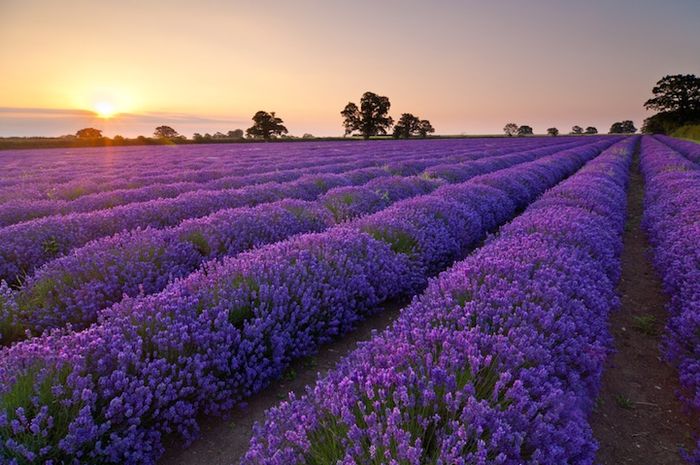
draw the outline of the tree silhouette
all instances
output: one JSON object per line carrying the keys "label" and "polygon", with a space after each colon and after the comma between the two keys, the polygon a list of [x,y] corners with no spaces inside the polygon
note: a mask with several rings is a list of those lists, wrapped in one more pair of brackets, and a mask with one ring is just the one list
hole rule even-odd
{"label": "tree silhouette", "polygon": [[421,138],[426,138],[428,134],[431,134],[435,132],[434,128],[429,121],[430,120],[421,120],[419,124],[418,131],[419,134]]}
{"label": "tree silhouette", "polygon": [[659,112],[644,120],[642,131],[646,133],[671,133],[676,129],[684,125],[700,123],[700,79],[694,75],[678,75],[666,75],[656,83],[652,90],[654,97],[646,101],[644,105],[647,110],[656,110]]}
{"label": "tree silhouette", "polygon": [[163,125],[156,128],[154,132],[154,137],[161,139],[177,139],[181,138],[180,134],[171,127]]}
{"label": "tree silhouette", "polygon": [[598,134],[598,131],[596,127],[590,126],[586,128],[585,133],[586,134],[591,135]]}
{"label": "tree silhouette", "polygon": [[578,135],[583,134],[583,128],[577,125],[574,125],[571,129],[571,134]]}
{"label": "tree silhouette", "polygon": [[247,136],[253,138],[260,138],[268,140],[289,132],[283,124],[283,120],[275,115],[275,112],[258,111],[253,117],[254,125],[246,130]]}
{"label": "tree silhouette", "polygon": [[417,133],[420,123],[420,119],[412,114],[410,113],[403,113],[394,127],[393,132],[393,137],[398,138],[408,138],[412,135]]}
{"label": "tree silhouette", "polygon": [[412,136],[418,135],[424,139],[430,133],[434,133],[435,131],[431,124],[428,120],[423,120],[409,113],[403,113],[401,117],[394,127],[393,136],[395,138],[409,138]]}
{"label": "tree silhouette", "polygon": [[612,125],[609,132],[611,134],[628,134],[635,133],[637,130],[632,121],[630,120],[626,120],[621,122],[617,122]]}
{"label": "tree silhouette", "polygon": [[547,129],[547,134],[551,136],[557,136],[559,135],[559,131],[556,127],[552,127]]}
{"label": "tree silhouette", "polygon": [[371,92],[365,92],[361,99],[359,108],[355,103],[349,102],[341,112],[341,116],[344,118],[343,125],[345,129],[345,136],[357,132],[362,135],[364,139],[368,139],[373,136],[386,134],[393,124],[393,120],[388,114],[391,105],[388,97],[378,95]]}
{"label": "tree silhouette", "polygon": [[234,130],[228,131],[227,135],[229,138],[236,139],[242,139],[244,136],[244,131],[241,129],[236,129]]}
{"label": "tree silhouette", "polygon": [[533,135],[533,128],[527,125],[521,125],[517,130],[517,134],[518,136],[522,136]]}
{"label": "tree silhouette", "polygon": [[89,140],[99,139],[103,137],[102,135],[102,131],[98,129],[92,128],[84,128],[76,131],[76,136],[78,139]]}
{"label": "tree silhouette", "polygon": [[677,112],[682,115],[689,115],[700,112],[700,79],[694,75],[680,75],[668,75],[659,80],[656,85],[652,90],[654,97],[646,101],[644,105],[646,109],[664,112]]}
{"label": "tree silhouette", "polygon": [[506,135],[510,137],[514,136],[518,134],[518,130],[519,128],[517,124],[513,123],[509,123],[505,125],[503,130]]}

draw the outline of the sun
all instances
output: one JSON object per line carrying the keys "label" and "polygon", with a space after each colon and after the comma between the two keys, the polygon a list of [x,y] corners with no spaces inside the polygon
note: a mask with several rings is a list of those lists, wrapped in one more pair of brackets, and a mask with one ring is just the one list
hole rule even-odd
{"label": "sun", "polygon": [[107,101],[99,101],[94,106],[95,111],[100,118],[109,118],[115,115],[116,110],[113,104]]}

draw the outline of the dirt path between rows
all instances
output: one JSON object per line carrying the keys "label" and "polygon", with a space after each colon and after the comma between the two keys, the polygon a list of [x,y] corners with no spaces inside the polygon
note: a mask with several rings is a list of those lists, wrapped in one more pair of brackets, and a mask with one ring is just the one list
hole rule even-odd
{"label": "dirt path between rows", "polygon": [[374,315],[360,323],[356,329],[333,342],[323,346],[317,355],[293,362],[282,379],[274,381],[271,386],[249,399],[246,408],[235,408],[227,418],[214,417],[200,418],[201,433],[199,438],[187,448],[183,449],[172,443],[166,445],[166,454],[157,462],[162,465],[237,465],[241,457],[248,449],[254,423],[264,421],[264,414],[267,409],[276,405],[291,392],[302,394],[306,386],[315,382],[319,373],[324,374],[334,367],[339,360],[354,350],[359,342],[369,340],[374,330],[380,331],[387,327],[411,300],[407,298],[383,307]]}
{"label": "dirt path between rows", "polygon": [[597,457],[601,465],[633,464],[638,465],[677,465],[685,463],[679,452],[681,446],[691,451],[694,445],[692,440],[693,422],[682,410],[682,405],[674,394],[678,386],[677,373],[661,359],[659,345],[667,316],[664,308],[667,300],[662,291],[661,283],[652,266],[649,245],[641,226],[644,182],[638,167],[639,160],[637,154],[632,168],[628,198],[628,216],[624,234],[624,248],[622,256],[622,277],[618,289],[622,303],[621,309],[612,315],[609,325],[615,340],[616,353],[609,359],[603,376],[601,393],[591,419],[594,434],[600,445]]}

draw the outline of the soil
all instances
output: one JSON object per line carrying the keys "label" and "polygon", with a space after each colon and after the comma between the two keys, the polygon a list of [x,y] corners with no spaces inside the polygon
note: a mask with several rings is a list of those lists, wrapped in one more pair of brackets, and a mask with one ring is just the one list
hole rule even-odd
{"label": "soil", "polygon": [[636,155],[632,169],[628,197],[628,216],[624,234],[624,248],[622,256],[622,277],[618,289],[622,304],[620,309],[612,315],[609,324],[615,340],[616,353],[610,357],[603,375],[602,386],[597,405],[591,417],[594,434],[600,445],[597,458],[600,465],[640,464],[649,465],[678,465],[686,463],[680,455],[680,449],[693,450],[693,426],[699,423],[682,412],[683,408],[675,393],[679,386],[677,372],[663,361],[659,347],[667,316],[665,309],[667,300],[651,262],[651,250],[641,226],[644,185]]}

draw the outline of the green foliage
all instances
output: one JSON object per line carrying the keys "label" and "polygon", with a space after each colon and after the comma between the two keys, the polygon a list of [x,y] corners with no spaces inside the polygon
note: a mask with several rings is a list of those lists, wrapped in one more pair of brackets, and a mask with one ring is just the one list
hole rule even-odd
{"label": "green foliage", "polygon": [[416,241],[404,232],[395,230],[377,229],[366,227],[362,229],[378,241],[382,241],[390,245],[391,249],[395,252],[410,255],[414,253],[418,245]]}
{"label": "green foliage", "polygon": [[[66,387],[66,382],[71,370],[67,364],[60,368],[50,367],[45,367],[35,363],[20,374],[16,379],[9,390],[0,395],[0,411],[6,412],[8,421],[6,426],[0,428],[0,437],[12,437],[30,450],[38,455],[40,450],[48,445],[57,444],[68,432],[68,426],[76,417],[81,407],[80,403],[75,403],[69,410],[63,404],[62,399],[72,398],[71,393]],[[48,406],[48,416],[52,418],[53,425],[47,429],[49,433],[44,436],[36,435],[31,432],[11,433],[12,427],[8,424],[17,418],[17,408],[22,407],[27,418],[33,418],[39,413],[35,405]],[[56,391],[53,386],[64,386],[63,392]],[[26,457],[16,457],[20,463],[25,463]],[[48,461],[55,457],[43,455],[42,459]]]}
{"label": "green foliage", "polygon": [[[468,384],[473,385],[476,398],[480,401],[486,401],[505,409],[509,404],[503,393],[509,388],[505,385],[496,393],[499,374],[496,361],[474,373],[468,366],[452,373],[448,388],[444,381],[430,380],[430,400],[426,401],[425,396],[427,391],[422,388],[414,386],[406,386],[408,399],[416,399],[408,405],[401,405],[402,415],[398,427],[410,435],[410,442],[422,444],[420,463],[433,465],[439,463],[440,447],[435,438],[451,433],[453,420],[463,412],[461,406],[454,406],[448,393],[463,391]],[[305,455],[305,463],[323,465],[336,463],[346,456],[349,430],[347,424],[340,418],[325,410],[308,437],[310,447]],[[374,392],[358,392],[358,400],[349,413],[353,414],[356,425],[364,431],[369,428],[366,419],[371,416],[377,424],[388,424],[387,414],[397,407],[394,387],[388,390],[375,388]],[[379,446],[372,450],[366,444],[360,452],[354,451],[353,456],[359,463],[377,465],[388,463],[399,455],[396,443],[390,442],[386,447]],[[477,441],[469,441],[464,444],[464,453],[475,452],[477,445]],[[475,434],[483,438],[487,437],[492,433],[487,430]],[[439,358],[441,348],[437,347],[432,352],[435,359]],[[422,369],[414,365],[411,370],[420,373]],[[417,354],[417,359],[424,358],[425,354]],[[400,371],[409,367],[395,367]],[[376,399],[383,399],[377,406]],[[423,374],[430,378],[428,373]]]}
{"label": "green foliage", "polygon": [[547,129],[547,134],[550,136],[558,136],[559,134],[559,130],[555,127],[551,127]]}
{"label": "green foliage", "polygon": [[297,375],[296,370],[292,369],[294,368],[290,368],[282,375],[282,379],[286,381],[293,381],[296,379]]}
{"label": "green foliage", "polygon": [[348,428],[343,422],[333,415],[329,413],[317,422],[319,427],[314,429],[309,435],[309,450],[304,458],[307,465],[322,465],[335,464],[341,461],[345,454],[345,448],[344,444],[347,439]]}
{"label": "green foliage", "polygon": [[695,124],[693,125],[688,125],[682,126],[677,129],[670,134],[674,137],[700,141],[700,124]]}
{"label": "green foliage", "polygon": [[55,238],[51,237],[47,239],[46,239],[42,245],[44,252],[49,255],[57,255],[59,251],[59,245]]}
{"label": "green foliage", "polygon": [[182,240],[192,243],[197,251],[204,256],[210,255],[212,251],[211,246],[206,239],[202,233],[197,231],[193,231],[184,236]]}
{"label": "green foliage", "polygon": [[619,407],[627,410],[631,410],[633,408],[634,402],[627,396],[623,394],[620,394],[616,396],[615,400],[617,404]]}
{"label": "green foliage", "polygon": [[645,315],[635,316],[633,319],[633,328],[638,331],[644,334],[649,335],[656,335],[656,319],[654,315],[646,314]]}
{"label": "green foliage", "polygon": [[244,321],[252,317],[254,313],[252,310],[260,305],[259,295],[260,287],[258,282],[254,278],[241,275],[237,275],[233,280],[233,287],[246,288],[250,291],[250,296],[254,297],[250,303],[243,306],[239,306],[233,307],[229,310],[228,319],[231,324],[237,327],[242,327]]}

